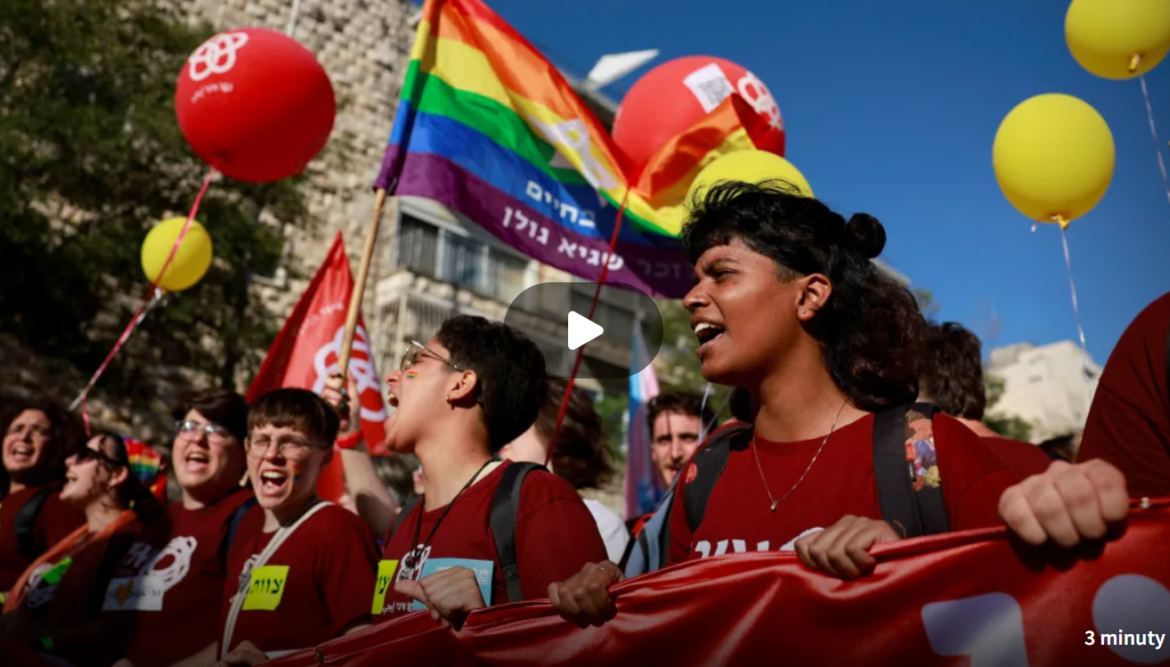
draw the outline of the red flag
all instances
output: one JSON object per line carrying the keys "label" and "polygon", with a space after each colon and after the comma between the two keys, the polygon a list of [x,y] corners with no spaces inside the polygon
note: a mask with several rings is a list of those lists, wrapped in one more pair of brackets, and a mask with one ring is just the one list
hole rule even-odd
{"label": "red flag", "polygon": [[459,633],[438,626],[427,612],[415,613],[266,664],[272,667],[370,667],[387,664],[550,666],[691,666],[789,664],[1042,667],[1046,666],[1155,664],[1170,658],[1170,572],[1163,547],[1170,538],[1170,499],[1152,500],[1150,509],[1133,509],[1122,537],[1069,549],[1023,547],[998,527],[877,545],[873,552],[879,564],[871,575],[847,582],[809,570],[790,552],[748,552],[695,560],[623,582],[612,588],[618,613],[599,627],[580,627],[556,616],[547,600],[508,604],[472,612]]}
{"label": "red flag", "polygon": [[[339,231],[325,259],[271,347],[247,394],[248,402],[252,403],[268,392],[283,387],[307,388],[320,395],[328,378],[338,373],[338,357],[343,339],[347,309],[354,287],[342,235]],[[372,456],[386,454],[384,424],[387,417],[386,404],[380,389],[381,382],[374,365],[368,335],[360,317],[349,365],[349,376],[356,381],[362,407],[362,429]],[[329,500],[336,500],[345,492],[339,454],[323,472],[318,484],[318,495]]]}

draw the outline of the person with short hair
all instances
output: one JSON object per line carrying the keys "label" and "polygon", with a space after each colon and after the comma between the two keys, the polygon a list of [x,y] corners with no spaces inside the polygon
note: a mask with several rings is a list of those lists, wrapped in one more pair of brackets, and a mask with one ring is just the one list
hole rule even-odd
{"label": "person with short hair", "polygon": [[51,547],[29,566],[14,585],[6,601],[0,623],[0,663],[18,665],[36,661],[61,662],[79,667],[107,667],[121,655],[125,636],[109,630],[108,616],[102,612],[113,568],[143,529],[161,514],[161,506],[151,490],[160,477],[162,457],[146,445],[109,432],[99,432],[66,460],[66,482],[60,492],[60,499],[84,512],[87,522]]}
{"label": "person with short hair", "polygon": [[689,462],[701,443],[700,435],[705,427],[713,423],[714,417],[711,408],[702,406],[702,397],[691,392],[669,391],[658,394],[647,403],[647,416],[651,437],[651,460],[661,480],[663,489],[669,488],[680,470]]}
{"label": "person with short hair", "polygon": [[264,395],[252,407],[248,414],[247,470],[261,512],[248,514],[243,533],[230,547],[222,613],[221,664],[249,666],[291,651],[317,645],[370,625],[370,591],[374,586],[378,552],[372,535],[363,521],[345,509],[317,498],[316,487],[322,468],[331,461],[340,421],[334,409],[311,391],[284,387]]}
{"label": "person with short hair", "polygon": [[[505,576],[496,544],[498,537],[490,527],[497,491],[515,463],[497,459],[498,451],[533,425],[545,397],[545,361],[536,345],[520,332],[504,324],[469,315],[446,319],[436,337],[425,343],[413,341],[399,368],[387,377],[390,404],[397,409],[388,424],[387,442],[398,452],[415,454],[423,467],[421,501],[401,513],[385,537],[378,589],[367,589],[366,605],[383,609],[377,620],[388,620],[418,609],[427,609],[438,623],[458,628],[471,610],[507,602],[515,595],[529,600],[543,598],[549,583],[563,579],[590,560],[604,560],[606,551],[591,514],[571,484],[543,469],[534,470],[512,482],[521,483],[518,501],[512,508],[516,581]],[[342,402],[339,380],[333,380],[323,395],[334,404],[347,406],[341,439],[358,438],[359,408],[355,401]],[[352,383],[347,395],[356,396]]]}
{"label": "person with short hair", "polygon": [[982,423],[987,401],[983,374],[982,347],[978,337],[958,323],[948,322],[942,324],[927,322],[923,329],[918,361],[919,381],[919,401],[936,405],[942,412],[953,417],[983,439],[986,444],[1009,464],[1021,478],[1045,472],[1051,462],[1049,456],[1038,447],[1029,443],[1003,437]]}
{"label": "person with short hair", "polygon": [[[207,389],[193,394],[174,407],[175,435],[172,446],[171,466],[181,491],[181,499],[167,506],[165,519],[146,530],[125,555],[114,574],[105,608],[129,639],[122,667],[167,667],[194,654],[213,656],[221,631],[220,618],[227,572],[227,557],[232,541],[241,538],[240,529],[245,513],[255,506],[255,496],[241,481],[248,469],[244,446],[247,436],[248,404],[242,395],[227,389]],[[119,589],[129,590],[132,594],[118,594]]]}
{"label": "person with short hair", "polygon": [[[500,457],[515,461],[526,461],[543,465],[548,461],[550,471],[566,480],[578,490],[603,488],[613,476],[614,471],[610,449],[601,418],[588,394],[577,387],[573,388],[557,440],[550,457],[549,452],[567,383],[563,380],[549,379],[546,396],[535,423],[518,438],[501,449]],[[617,561],[622,557],[630,538],[630,533],[622,519],[596,499],[585,498],[584,502],[594,519],[610,560]]]}
{"label": "person with short hair", "polygon": [[85,523],[85,514],[75,507],[60,500],[58,494],[65,481],[65,463],[67,456],[84,444],[82,425],[62,408],[51,401],[19,402],[8,407],[0,419],[2,469],[0,473],[0,605],[20,575],[38,556]]}

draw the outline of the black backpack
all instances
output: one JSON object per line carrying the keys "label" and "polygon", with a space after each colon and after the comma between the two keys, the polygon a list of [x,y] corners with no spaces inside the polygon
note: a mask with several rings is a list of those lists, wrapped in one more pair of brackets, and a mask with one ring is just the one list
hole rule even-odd
{"label": "black backpack", "polygon": [[[508,602],[524,601],[519,579],[515,538],[518,510],[523,481],[529,473],[535,470],[548,470],[542,465],[529,462],[513,462],[505,468],[502,478],[493,497],[489,521],[494,538],[497,555],[507,590]],[[390,531],[387,542],[396,534],[399,528],[420,502],[420,497],[407,502],[398,515]]]}
{"label": "black backpack", "polygon": [[60,491],[60,486],[53,485],[41,489],[31,496],[17,512],[14,518],[14,530],[18,553],[30,561],[35,560],[40,554],[42,550],[37,548],[34,536],[36,523],[40,513],[49,496]]}
{"label": "black backpack", "polygon": [[[917,491],[912,488],[918,477],[912,461],[907,461],[905,443],[911,432],[909,424],[911,417],[932,419],[938,410],[935,406],[921,403],[894,407],[875,414],[873,445],[873,457],[882,519],[903,526],[906,538],[949,532],[949,524],[941,488],[928,485]],[[673,492],[684,494],[683,504],[688,524],[693,534],[702,523],[709,498],[724,470],[732,450],[742,450],[749,446],[754,426],[749,423],[736,423],[716,431],[709,436],[707,444],[697,451],[693,459],[698,473],[692,482]],[[631,542],[632,549],[641,549],[638,571],[634,575],[657,570],[665,566],[670,544],[668,515],[661,524],[662,528],[656,535],[641,534]],[[657,541],[657,552],[652,552],[647,542],[652,539]],[[670,513],[670,504],[665,504],[657,511]],[[623,560],[623,569],[630,560],[630,548]]]}

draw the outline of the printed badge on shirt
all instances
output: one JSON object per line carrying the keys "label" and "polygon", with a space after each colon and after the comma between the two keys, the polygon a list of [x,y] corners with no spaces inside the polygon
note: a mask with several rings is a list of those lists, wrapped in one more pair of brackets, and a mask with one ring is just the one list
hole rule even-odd
{"label": "printed badge on shirt", "polygon": [[[475,573],[477,582],[479,586],[482,598],[486,606],[491,606],[492,578],[494,567],[494,561],[453,558],[437,558],[428,560],[425,564],[420,578],[424,578],[433,574],[456,567],[463,567]],[[414,612],[428,608],[416,599],[411,608]]]}
{"label": "printed badge on shirt", "polygon": [[122,572],[133,572],[135,576],[115,577],[108,585],[103,604],[103,611],[163,611],[165,593],[183,580],[190,571],[192,558],[198,543],[195,537],[182,536],[174,538],[162,549],[157,551],[147,543],[137,542],[128,550],[121,563]]}

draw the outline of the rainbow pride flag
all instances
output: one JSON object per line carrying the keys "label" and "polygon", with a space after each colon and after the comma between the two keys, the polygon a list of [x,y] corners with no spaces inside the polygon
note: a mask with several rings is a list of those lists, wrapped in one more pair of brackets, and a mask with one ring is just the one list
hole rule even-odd
{"label": "rainbow pride flag", "polygon": [[[598,280],[604,263],[609,263],[609,281],[628,284],[658,296],[680,297],[690,288],[691,270],[676,239],[683,220],[682,196],[700,168],[720,153],[752,144],[735,109],[743,100],[733,95],[693,131],[680,136],[645,169],[637,185],[624,173],[619,152],[608,133],[566,80],[530,43],[479,0],[427,0],[424,6],[391,137],[375,186],[397,195],[429,198],[457,211],[528,256],[588,280]],[[618,210],[624,201],[627,209],[613,257],[607,253]]]}

